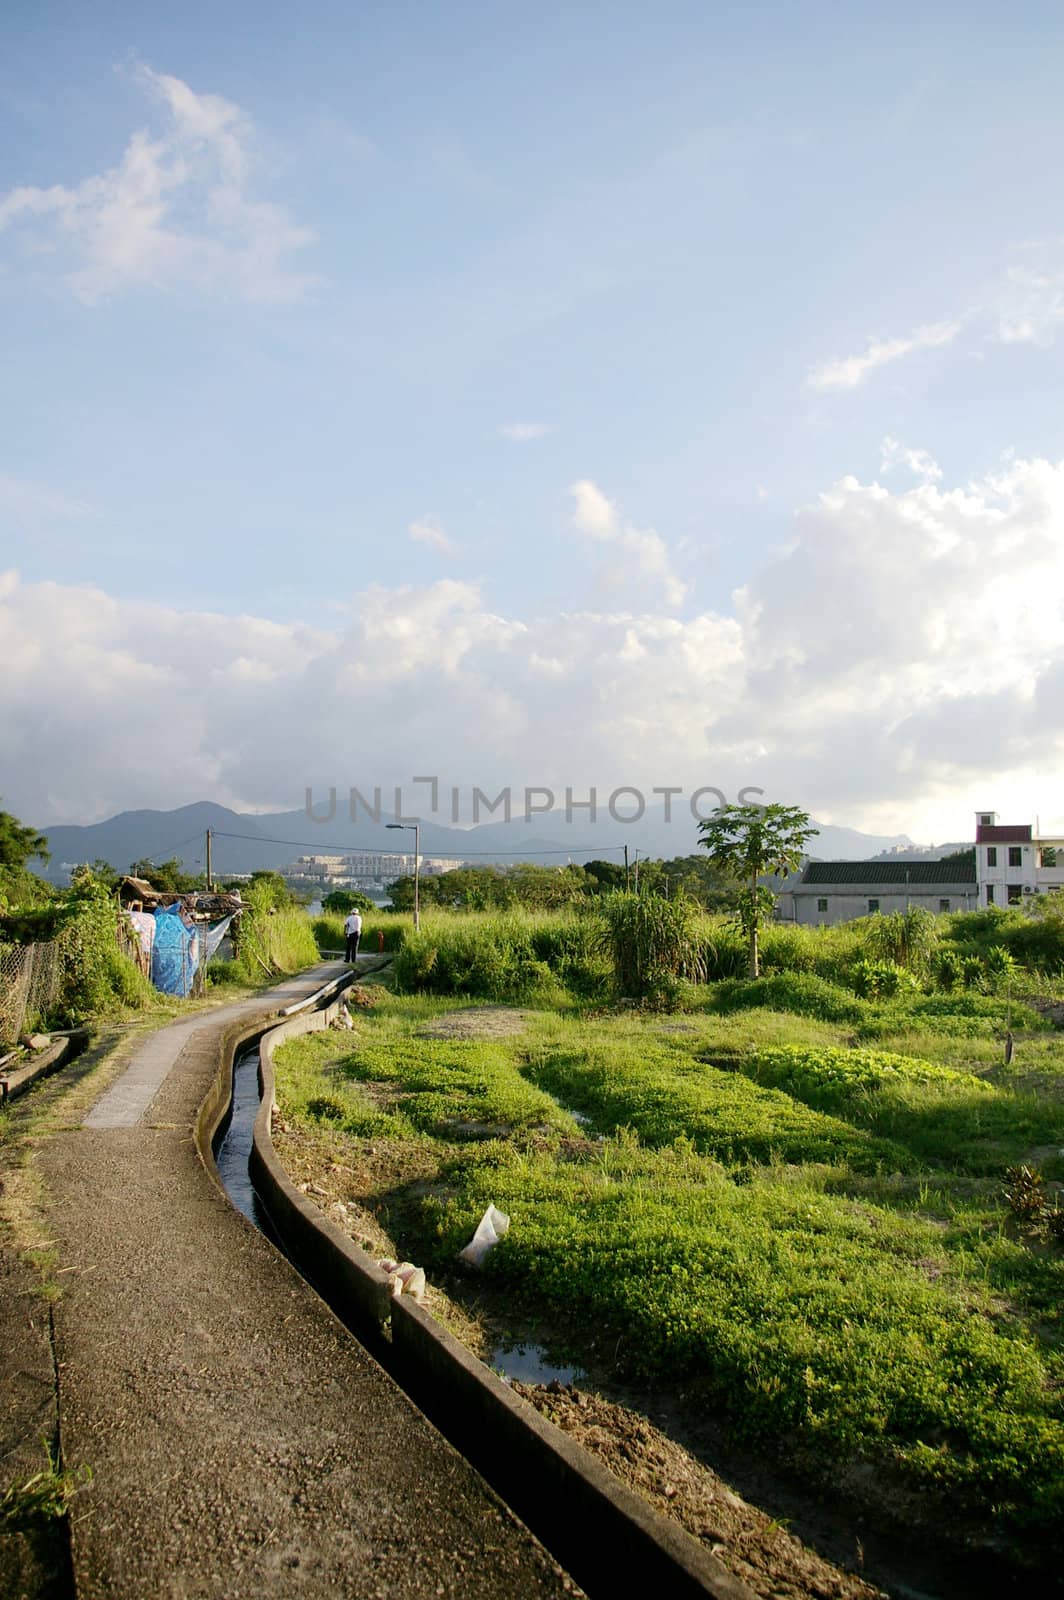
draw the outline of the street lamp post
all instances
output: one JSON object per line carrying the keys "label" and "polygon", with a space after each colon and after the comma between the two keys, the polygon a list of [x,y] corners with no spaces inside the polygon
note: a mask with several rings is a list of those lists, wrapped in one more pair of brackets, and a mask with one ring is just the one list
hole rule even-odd
{"label": "street lamp post", "polygon": [[388,829],[401,831],[409,829],[415,832],[415,860],[414,883],[414,930],[419,932],[420,926],[419,891],[420,859],[420,823],[408,824],[391,823],[386,825]]}

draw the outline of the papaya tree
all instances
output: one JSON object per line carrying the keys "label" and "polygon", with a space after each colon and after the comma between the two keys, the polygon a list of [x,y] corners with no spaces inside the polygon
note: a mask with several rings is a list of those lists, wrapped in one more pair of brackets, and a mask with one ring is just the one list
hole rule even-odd
{"label": "papaya tree", "polygon": [[711,862],[738,885],[736,914],[749,942],[749,976],[757,979],[760,970],[759,941],[760,928],[772,915],[776,895],[762,880],[769,875],[785,875],[797,869],[805,854],[806,842],[818,833],[805,810],[780,804],[761,805],[754,803],[724,805],[699,824],[699,844],[707,850]]}

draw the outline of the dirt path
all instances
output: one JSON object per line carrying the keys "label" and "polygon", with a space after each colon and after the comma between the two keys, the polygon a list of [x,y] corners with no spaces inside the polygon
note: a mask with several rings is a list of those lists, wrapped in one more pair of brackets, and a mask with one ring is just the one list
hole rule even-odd
{"label": "dirt path", "polygon": [[[77,1499],[72,1520],[73,1559],[79,1600],[300,1595],[301,1599],[456,1596],[500,1600],[573,1594],[575,1587],[269,1244],[234,1211],[201,1164],[191,1134],[195,1115],[215,1072],[228,1008],[176,1033],[172,1065],[146,1110],[131,1125],[123,1113],[55,1133],[38,1156],[65,1290],[55,1309],[61,1425],[66,1461],[91,1465],[94,1481]],[[332,963],[257,1004],[267,1013],[340,970]],[[151,1053],[156,1070],[161,1036],[156,1034]]]}

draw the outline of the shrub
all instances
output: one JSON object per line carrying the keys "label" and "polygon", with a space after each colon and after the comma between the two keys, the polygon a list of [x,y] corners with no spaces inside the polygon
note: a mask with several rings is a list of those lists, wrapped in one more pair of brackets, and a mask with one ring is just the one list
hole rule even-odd
{"label": "shrub", "polygon": [[858,1022],[865,1014],[865,1009],[853,994],[811,973],[776,973],[757,980],[728,980],[718,985],[713,996],[713,1008],[724,1013],[760,1007],[814,1017],[827,1022]]}
{"label": "shrub", "polygon": [[698,953],[703,972],[710,982],[745,976],[748,970],[749,956],[748,945],[734,919],[715,917],[704,919],[698,933]]}
{"label": "shrub", "polygon": [[784,972],[813,973],[816,958],[816,931],[785,924],[768,924],[762,929],[760,946],[761,964],[763,973]]}
{"label": "shrub", "polygon": [[1041,1217],[1046,1207],[1044,1180],[1040,1172],[1025,1165],[1006,1168],[1003,1193],[1009,1208],[1018,1219],[1025,1221],[1036,1221]]}
{"label": "shrub", "polygon": [[1005,946],[999,944],[990,947],[983,962],[989,986],[995,989],[1004,989],[1013,981],[1017,974],[1018,969],[1016,960]]}
{"label": "shrub", "polygon": [[865,998],[878,999],[892,999],[906,992],[914,992],[917,987],[915,977],[904,968],[889,960],[874,961],[866,959],[856,963],[851,971],[855,992]]}
{"label": "shrub", "polygon": [[664,994],[676,979],[702,977],[704,973],[702,957],[695,931],[696,912],[692,903],[679,896],[671,900],[655,895],[637,895],[624,893],[607,896],[604,905],[605,926],[601,942],[612,960],[616,990],[621,996],[654,997],[656,992]]}
{"label": "shrub", "polygon": [[864,946],[872,960],[906,969],[918,975],[926,974],[939,938],[939,928],[935,915],[921,907],[912,907],[905,911],[873,916],[868,920]]}
{"label": "shrub", "polygon": [[933,963],[933,980],[943,989],[949,991],[961,986],[963,982],[963,960],[955,950],[947,949],[938,950]]}
{"label": "shrub", "polygon": [[395,959],[395,981],[400,992],[424,992],[442,995],[464,995],[492,1001],[521,1000],[556,983],[556,975],[549,964],[535,955],[530,920],[519,915],[465,916],[426,919],[419,932],[408,931]]}

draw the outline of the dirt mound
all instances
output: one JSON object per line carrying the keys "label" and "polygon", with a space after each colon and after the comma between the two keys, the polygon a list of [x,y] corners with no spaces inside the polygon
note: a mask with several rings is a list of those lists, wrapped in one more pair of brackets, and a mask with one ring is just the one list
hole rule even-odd
{"label": "dirt mound", "polygon": [[657,1509],[677,1521],[765,1600],[885,1600],[883,1591],[822,1558],[762,1512],[737,1496],[718,1476],[638,1414],[605,1399],[555,1382],[543,1388],[513,1381],[512,1388],[556,1425],[598,1456],[611,1471]]}
{"label": "dirt mound", "polygon": [[420,1030],[420,1036],[425,1038],[455,1040],[489,1037],[506,1037],[520,1033],[527,1027],[530,1012],[518,1008],[490,1005],[464,1008],[447,1013]]}

